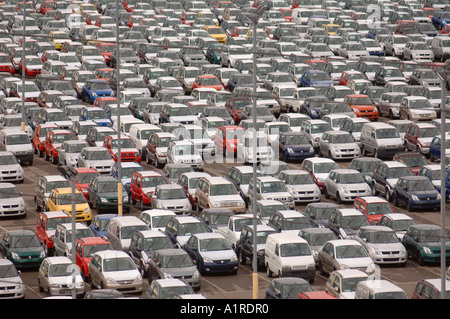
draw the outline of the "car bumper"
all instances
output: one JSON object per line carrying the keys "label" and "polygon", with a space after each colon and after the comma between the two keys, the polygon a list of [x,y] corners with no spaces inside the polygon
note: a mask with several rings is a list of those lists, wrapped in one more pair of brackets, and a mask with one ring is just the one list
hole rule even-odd
{"label": "car bumper", "polygon": [[17,268],[20,269],[31,268],[35,268],[39,267],[42,262],[45,259],[40,257],[34,258],[31,256],[23,256],[23,258],[17,259],[13,259],[12,261]]}
{"label": "car bumper", "polygon": [[395,254],[388,252],[383,252],[382,255],[375,255],[371,256],[374,263],[379,264],[393,264],[406,263],[407,259],[407,254]]}
{"label": "car bumper", "polygon": [[333,158],[338,159],[342,159],[347,158],[351,159],[360,157],[360,151],[358,150],[354,151],[348,151],[350,152],[341,151],[335,152],[332,154]]}
{"label": "car bumper", "polygon": [[314,152],[300,152],[290,153],[286,152],[285,155],[285,159],[295,161],[302,161],[306,158],[312,157],[316,156]]}
{"label": "car bumper", "polygon": [[7,299],[23,299],[25,296],[25,285],[23,284],[14,283],[10,285],[12,286],[3,287],[0,291],[0,300]]}
{"label": "car bumper", "polygon": [[321,199],[321,194],[309,194],[299,195],[295,194],[297,195],[292,195],[293,198],[295,203],[300,203],[304,202],[308,203],[309,202],[313,202],[320,201]]}
{"label": "car bumper", "polygon": [[359,192],[344,193],[340,193],[342,202],[343,201],[349,201],[353,202],[356,198],[364,196],[371,196],[372,194],[371,190],[364,192],[359,191]]}
{"label": "car bumper", "polygon": [[[76,214],[76,221],[79,222],[87,222],[92,220],[92,213],[89,209],[89,213],[85,213],[84,210],[82,211],[77,211]],[[70,213],[69,211],[69,215],[71,215]]]}
{"label": "car bumper", "polygon": [[26,215],[25,206],[19,207],[19,205],[11,205],[11,207],[9,208],[4,208],[1,210],[0,211],[0,216],[24,216]]}
{"label": "car bumper", "polygon": [[17,172],[12,171],[10,172],[4,172],[0,173],[0,182],[8,182],[19,181],[23,181],[24,179],[24,174],[23,172],[15,171]]}
{"label": "car bumper", "polygon": [[380,157],[392,157],[397,153],[403,151],[403,148],[401,147],[397,148],[381,148],[377,150]]}
{"label": "car bumper", "polygon": [[410,201],[410,204],[412,208],[421,209],[436,209],[440,208],[440,200],[424,200],[420,201]]}
{"label": "car bumper", "polygon": [[[49,294],[52,296],[71,296],[73,291],[74,290],[68,287],[62,287],[60,288],[49,288]],[[84,284],[83,287],[75,288],[75,292],[77,296],[80,296],[84,294]],[[66,286],[68,285],[63,285]]]}
{"label": "car bumper", "polygon": [[29,154],[19,154],[16,152],[15,154],[17,159],[21,162],[28,162],[33,161],[33,153]]}
{"label": "car bumper", "polygon": [[208,273],[215,273],[230,272],[234,272],[238,270],[239,263],[236,261],[231,262],[231,261],[218,260],[211,263],[209,263],[203,264],[203,270]]}
{"label": "car bumper", "polygon": [[114,289],[126,294],[126,293],[130,294],[141,293],[143,290],[143,281],[139,281],[141,282],[123,283],[107,284],[106,283],[104,288],[109,289]]}
{"label": "car bumper", "polygon": [[298,269],[300,270],[292,269],[282,269],[282,276],[285,277],[299,277],[307,280],[315,278],[316,270],[315,268],[311,269]]}

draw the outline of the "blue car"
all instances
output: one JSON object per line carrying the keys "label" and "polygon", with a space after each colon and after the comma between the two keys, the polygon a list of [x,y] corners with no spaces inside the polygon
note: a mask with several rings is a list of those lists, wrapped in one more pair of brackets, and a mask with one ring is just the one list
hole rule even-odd
{"label": "blue car", "polygon": [[441,30],[444,25],[450,23],[450,12],[442,11],[444,12],[436,12],[431,19],[431,21],[433,25],[436,29]]}
{"label": "blue car", "polygon": [[307,97],[301,105],[300,109],[300,113],[306,114],[306,115],[310,116],[311,119],[319,119],[320,117],[320,111],[324,102],[326,102],[330,101],[329,98],[323,95],[317,95],[315,96]]}
{"label": "blue car", "polygon": [[[434,162],[434,160],[440,160],[441,156],[441,140],[440,136],[435,136],[431,141],[429,149],[429,158],[431,162]],[[445,148],[447,154],[450,150],[450,137],[447,133],[446,140],[446,144]]]}
{"label": "blue car", "polygon": [[300,86],[303,87],[324,87],[332,86],[333,84],[333,80],[331,76],[327,71],[315,70],[308,70],[302,74],[300,81]]}
{"label": "blue car", "polygon": [[111,218],[119,216],[118,214],[99,214],[95,216],[94,217],[91,223],[90,228],[92,231],[95,237],[103,237],[101,236],[107,237],[107,227],[109,222]]}
{"label": "blue car", "polygon": [[95,100],[99,97],[112,97],[116,96],[109,84],[106,80],[98,79],[88,80],[82,88],[81,97],[82,100],[91,104],[93,104]]}
{"label": "blue car", "polygon": [[279,152],[285,162],[292,161],[300,162],[304,160],[303,159],[315,156],[315,152],[313,147],[308,141],[304,132],[286,132],[284,133],[280,133],[279,140]]}
{"label": "blue car", "polygon": [[82,121],[86,121],[90,120],[94,122],[100,126],[110,126],[112,123],[107,115],[105,110],[99,107],[87,106],[89,107],[84,107],[81,111],[80,117],[79,120]]}
{"label": "blue car", "polygon": [[394,206],[405,205],[409,213],[414,209],[438,210],[440,207],[440,194],[429,179],[424,176],[405,176],[399,178],[393,190],[393,202]]}
{"label": "blue car", "polygon": [[[131,178],[133,174],[133,172],[143,171],[144,167],[140,164],[135,162],[123,162],[122,164],[121,162],[122,171],[121,178],[122,184],[127,192],[128,196],[130,194],[130,190]],[[115,163],[112,168],[111,171],[111,176],[115,177],[117,180],[119,176],[119,167],[118,163]]]}

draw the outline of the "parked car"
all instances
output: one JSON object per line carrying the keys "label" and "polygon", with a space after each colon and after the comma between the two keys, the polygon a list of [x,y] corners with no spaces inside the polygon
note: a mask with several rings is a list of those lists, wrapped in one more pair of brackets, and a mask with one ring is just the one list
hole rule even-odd
{"label": "parked car", "polygon": [[0,243],[0,254],[12,262],[17,269],[38,268],[46,256],[44,249],[37,236],[36,233],[30,230],[13,230],[5,232]]}
{"label": "parked car", "polygon": [[401,204],[406,206],[407,211],[411,211],[414,209],[431,209],[438,210],[440,207],[440,200],[441,196],[428,178],[423,176],[404,176],[399,178],[393,190],[393,199],[392,199],[394,206],[398,206]]}

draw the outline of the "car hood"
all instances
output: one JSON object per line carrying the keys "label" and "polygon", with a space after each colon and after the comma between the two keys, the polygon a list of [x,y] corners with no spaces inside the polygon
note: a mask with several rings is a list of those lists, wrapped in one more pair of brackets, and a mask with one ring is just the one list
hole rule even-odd
{"label": "car hood", "polygon": [[189,203],[189,199],[187,198],[183,198],[185,199],[163,199],[165,200],[160,199],[156,200],[158,201],[158,204],[167,205],[177,205],[175,206],[181,205],[183,206]]}
{"label": "car hood", "polygon": [[243,201],[241,196],[237,194],[235,195],[223,195],[211,196],[209,197],[211,202],[214,204],[215,203],[231,202],[235,202],[237,201],[241,202]]}
{"label": "car hood", "polygon": [[103,273],[106,278],[110,278],[116,281],[122,281],[126,280],[130,283],[134,281],[140,274],[140,273],[136,268],[132,270],[113,271],[109,272],[103,271]]}
{"label": "car hood", "polygon": [[20,276],[16,276],[18,277],[9,277],[5,280],[0,281],[0,287],[8,289],[7,287],[17,284],[23,284],[23,282]]}
{"label": "car hood", "polygon": [[17,197],[13,198],[10,198],[0,199],[0,206],[3,205],[7,206],[8,205],[16,205],[23,204],[25,203],[23,198],[21,197]]}
{"label": "car hood", "polygon": [[114,164],[114,160],[110,159],[112,160],[86,160],[87,163],[94,166],[108,166],[106,165],[112,166]]}
{"label": "car hood", "polygon": [[213,260],[229,260],[236,256],[236,253],[231,249],[227,250],[213,251],[202,251],[201,250],[200,255],[205,258],[209,258]]}
{"label": "car hood", "polygon": [[294,191],[299,192],[314,191],[319,189],[315,183],[312,184],[296,185],[286,185],[286,188],[290,189]]}
{"label": "car hood", "polygon": [[197,116],[193,115],[194,116],[171,116],[170,119],[171,122],[178,122],[184,124],[194,123],[197,119],[198,120]]}
{"label": "car hood", "polygon": [[364,270],[370,265],[374,263],[373,262],[371,258],[367,256],[368,257],[350,258],[338,258],[336,259],[341,265],[346,266],[349,268],[355,269],[356,268],[360,268]]}
{"label": "car hood", "polygon": [[2,165],[0,168],[0,172],[11,171],[16,171],[21,169],[22,168],[20,164],[12,164],[10,165]]}
{"label": "car hood", "polygon": [[193,276],[193,275],[197,270],[196,266],[194,265],[187,267],[178,267],[162,268],[161,270],[165,272],[165,273],[169,273],[172,277],[172,278],[177,277],[184,277]]}
{"label": "car hood", "polygon": [[395,243],[377,243],[375,244],[369,243],[368,246],[378,249],[383,252],[384,251],[401,251],[403,247],[403,244],[399,242]]}
{"label": "car hood", "polygon": [[341,292],[340,295],[340,299],[355,299],[355,292],[353,291],[351,292]]}
{"label": "car hood", "polygon": [[359,147],[356,143],[341,143],[337,144],[332,144],[333,146],[338,148],[339,149],[353,149],[351,148],[355,149]]}
{"label": "car hood", "polygon": [[[68,284],[68,282],[73,282],[73,279],[71,275],[67,276],[57,276],[49,277],[50,284],[52,285],[56,284],[57,285],[64,286]],[[81,278],[81,274],[79,274],[75,276],[75,283],[77,284],[82,283],[84,282],[82,276]]]}
{"label": "car hood", "polygon": [[435,111],[434,109],[410,109],[411,113],[419,115],[428,115],[436,112]]}

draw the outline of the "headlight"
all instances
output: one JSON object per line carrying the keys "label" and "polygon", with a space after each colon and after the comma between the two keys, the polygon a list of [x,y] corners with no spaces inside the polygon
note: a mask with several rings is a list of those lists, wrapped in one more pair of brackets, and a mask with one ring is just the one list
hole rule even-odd
{"label": "headlight", "polygon": [[171,279],[172,278],[171,274],[167,273],[162,273],[161,275],[163,279]]}
{"label": "headlight", "polygon": [[423,251],[427,254],[432,254],[431,250],[427,247],[423,247]]}
{"label": "headlight", "polygon": [[12,259],[20,259],[18,254],[14,252],[12,252],[11,255]]}
{"label": "headlight", "polygon": [[38,257],[42,258],[45,258],[46,256],[46,254],[44,250],[40,252],[40,256]]}
{"label": "headlight", "polygon": [[419,201],[419,198],[415,195],[411,195],[411,199],[415,201]]}
{"label": "headlight", "polygon": [[108,284],[117,284],[116,280],[115,280],[111,278],[107,278],[106,280]]}
{"label": "headlight", "polygon": [[438,192],[437,197],[436,199],[440,200],[441,198],[441,194],[439,193]]}
{"label": "headlight", "polygon": [[138,275],[135,279],[134,281],[137,282],[141,282],[142,280],[142,276],[140,275]]}
{"label": "headlight", "polygon": [[293,152],[292,148],[287,148],[288,153],[293,153]]}
{"label": "headlight", "polygon": [[109,201],[105,198],[101,198],[101,202],[104,203],[108,202]]}
{"label": "headlight", "polygon": [[197,278],[200,277],[200,274],[198,270],[196,270],[193,275],[193,278]]}
{"label": "headlight", "polygon": [[237,255],[235,255],[229,260],[233,261],[237,261],[238,260]]}
{"label": "headlight", "polygon": [[203,261],[206,265],[208,263],[209,264],[213,263],[213,260],[211,258],[205,257],[204,256]]}
{"label": "headlight", "polygon": [[90,213],[90,209],[88,208],[87,207],[84,211],[85,214],[89,214]]}

